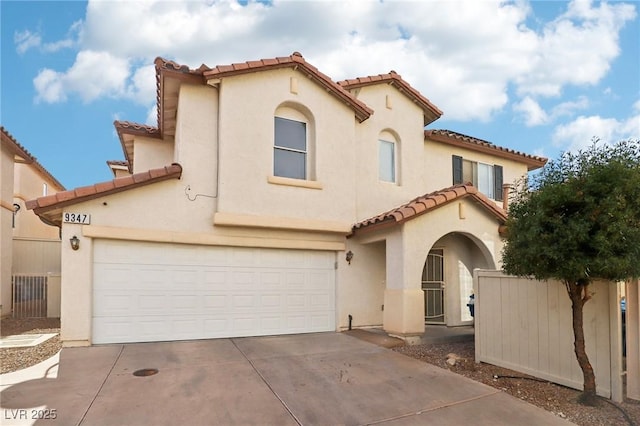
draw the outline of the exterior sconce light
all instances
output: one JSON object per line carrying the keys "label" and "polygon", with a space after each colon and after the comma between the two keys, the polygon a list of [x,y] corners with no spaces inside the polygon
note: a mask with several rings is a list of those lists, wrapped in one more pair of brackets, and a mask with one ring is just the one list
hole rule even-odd
{"label": "exterior sconce light", "polygon": [[348,263],[350,265],[354,255],[352,251],[350,249],[346,254],[346,260]]}
{"label": "exterior sconce light", "polygon": [[75,251],[77,251],[79,249],[80,241],[78,237],[74,235],[70,240],[71,248]]}

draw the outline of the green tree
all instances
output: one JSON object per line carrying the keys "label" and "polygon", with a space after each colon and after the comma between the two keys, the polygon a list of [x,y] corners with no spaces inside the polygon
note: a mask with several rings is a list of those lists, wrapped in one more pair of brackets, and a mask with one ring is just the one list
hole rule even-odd
{"label": "green tree", "polygon": [[574,153],[563,153],[557,160],[549,162],[536,176],[516,187],[509,208],[506,242],[503,252],[503,267],[506,273],[521,276],[532,276],[539,280],[556,279],[564,283],[572,304],[572,319],[575,355],[583,373],[584,385],[580,400],[583,404],[594,405],[596,400],[596,386],[594,372],[586,352],[583,325],[583,306],[591,298],[589,286],[594,278],[615,281],[640,277],[640,141],[622,141],[611,146],[594,140],[590,148]]}

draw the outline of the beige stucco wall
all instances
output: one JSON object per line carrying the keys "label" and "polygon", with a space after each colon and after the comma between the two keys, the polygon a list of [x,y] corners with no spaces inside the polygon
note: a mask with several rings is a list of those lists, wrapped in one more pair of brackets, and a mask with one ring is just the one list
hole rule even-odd
{"label": "beige stucco wall", "polygon": [[383,321],[384,292],[386,285],[385,265],[386,247],[384,240],[369,244],[362,244],[350,239],[347,243],[346,249],[354,254],[350,265],[346,260],[344,251],[338,254],[337,284],[337,302],[336,306],[337,314],[337,329],[348,329],[348,316],[353,315],[352,327],[381,326]]}
{"label": "beige stucco wall", "polygon": [[13,232],[12,225],[13,209],[12,211],[14,168],[14,155],[6,149],[4,144],[0,144],[1,149],[0,156],[0,316],[8,315],[11,311],[11,271],[12,249],[12,236]]}
{"label": "beige stucco wall", "polygon": [[[169,165],[173,162],[174,143],[170,140],[162,140],[140,136],[136,136],[134,146],[134,162],[133,173],[145,172],[151,169],[163,167]],[[115,176],[119,177],[128,175],[128,171],[118,171]]]}
{"label": "beige stucco wall", "polygon": [[[52,240],[59,240],[59,228],[45,224],[40,219],[32,210],[26,210],[25,201],[40,197],[44,195],[51,195],[63,189],[44,176],[31,165],[19,163],[15,164],[14,175],[14,189],[13,202],[20,205],[20,209],[16,216],[15,225],[13,236],[17,238]],[[44,194],[43,187],[45,183],[47,186],[46,194]]]}
{"label": "beige stucco wall", "polygon": [[[353,111],[301,73],[290,69],[281,69],[225,79],[221,82],[220,99],[221,106],[219,134],[220,144],[219,202],[218,210],[227,213],[251,214],[342,222],[348,226],[355,221],[355,158],[354,135],[356,122]],[[286,105],[306,111],[311,125],[308,133],[315,136],[310,143],[314,164],[315,182],[322,189],[275,184],[268,181],[273,171],[274,115],[278,107]],[[291,77],[297,80],[297,93],[292,93],[290,89]]]}
{"label": "beige stucco wall", "polygon": [[[423,110],[393,86],[386,84],[361,87],[351,92],[375,111],[370,118],[356,127],[357,160],[357,214],[359,221],[396,207],[418,196],[428,192],[425,180],[426,170],[422,167],[424,154]],[[383,131],[395,136],[396,148],[396,183],[385,182],[379,179],[379,139]]]}

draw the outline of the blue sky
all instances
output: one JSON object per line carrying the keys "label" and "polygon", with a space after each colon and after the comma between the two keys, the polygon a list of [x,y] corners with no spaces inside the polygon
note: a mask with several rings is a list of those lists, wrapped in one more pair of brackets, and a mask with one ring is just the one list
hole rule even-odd
{"label": "blue sky", "polygon": [[576,150],[589,144],[593,135],[609,142],[627,138],[640,138],[640,6],[638,2],[544,1],[462,1],[384,2],[360,0],[351,2],[275,1],[266,3],[225,1],[4,1],[0,2],[1,36],[1,124],[69,189],[113,178],[105,161],[125,159],[112,123],[117,119],[156,125],[153,59],[159,55],[194,68],[205,62],[208,66],[288,55],[296,50],[335,81],[395,71],[445,112],[442,118],[428,127],[450,129],[520,151],[555,158],[562,150]]}

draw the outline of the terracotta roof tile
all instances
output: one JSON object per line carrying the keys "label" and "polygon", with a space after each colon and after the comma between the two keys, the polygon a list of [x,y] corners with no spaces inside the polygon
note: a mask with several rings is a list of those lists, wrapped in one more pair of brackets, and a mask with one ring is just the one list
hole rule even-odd
{"label": "terracotta roof tile", "polygon": [[55,213],[56,217],[51,217],[46,213],[71,205],[108,195],[124,191],[169,179],[180,179],[182,172],[182,167],[178,164],[173,164],[159,169],[154,169],[128,176],[117,178],[112,180],[61,192],[32,200],[26,202],[27,209],[33,209],[35,213],[48,222],[60,225],[61,219],[61,211]]}
{"label": "terracotta roof tile", "polygon": [[547,161],[547,158],[531,155],[507,148],[501,147],[487,141],[473,137],[448,130],[434,130],[425,130],[425,138],[438,142],[444,143],[469,149],[524,163],[528,166],[528,170],[535,170],[545,165]]}
{"label": "terracotta roof tile", "polygon": [[95,188],[97,193],[99,193],[109,191],[114,189],[115,187],[113,181],[105,181],[107,182],[102,182],[95,184]]}
{"label": "terracotta roof tile", "polygon": [[5,127],[0,126],[0,136],[2,144],[7,146],[14,154],[22,158],[25,164],[29,164],[33,167],[48,179],[56,186],[61,190],[66,189],[45,167],[41,165],[33,155],[11,135]]}
{"label": "terracotta roof tile", "polygon": [[470,184],[465,184],[454,186],[420,196],[403,205],[389,211],[354,224],[352,228],[352,236],[362,229],[372,230],[384,226],[390,226],[402,223],[420,216],[452,201],[466,197],[471,197],[494,216],[502,223],[506,220],[507,216],[505,211],[490,200],[476,188]]}
{"label": "terracotta roof tile", "polygon": [[337,82],[339,85],[348,90],[354,89],[365,86],[383,83],[390,84],[394,86],[422,108],[424,112],[425,121],[425,125],[429,124],[442,116],[443,112],[417,90],[413,87],[394,71],[388,73],[345,80]]}

